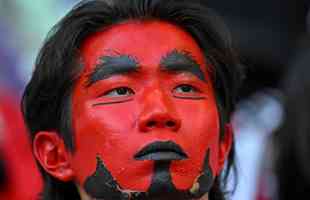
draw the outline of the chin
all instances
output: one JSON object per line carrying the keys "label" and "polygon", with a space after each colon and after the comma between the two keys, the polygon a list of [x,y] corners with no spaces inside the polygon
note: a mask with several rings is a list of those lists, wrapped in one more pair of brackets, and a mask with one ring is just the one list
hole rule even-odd
{"label": "chin", "polygon": [[96,170],[92,175],[88,177],[84,184],[84,188],[88,195],[92,197],[97,200],[183,200],[200,199],[208,193],[213,183],[214,178],[211,170],[209,166],[209,150],[205,157],[204,169],[201,174],[190,189],[186,190],[180,190],[176,188],[172,180],[170,170],[171,161],[155,161],[153,176],[149,187],[147,191],[137,192],[129,192],[119,186],[119,185],[105,166],[99,156],[97,159],[97,166]]}

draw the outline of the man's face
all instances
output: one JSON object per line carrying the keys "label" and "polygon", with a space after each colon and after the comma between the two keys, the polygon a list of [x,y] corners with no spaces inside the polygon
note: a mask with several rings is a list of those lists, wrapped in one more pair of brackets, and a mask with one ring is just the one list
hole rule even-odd
{"label": "man's face", "polygon": [[[210,184],[221,168],[218,163],[220,138],[219,116],[209,70],[213,67],[208,65],[200,48],[193,38],[186,32],[174,25],[158,21],[133,21],[116,25],[88,37],[82,44],[81,52],[84,68],[74,89],[72,99],[74,137],[76,145],[76,150],[72,157],[72,163],[76,176],[76,182],[95,198],[104,198],[97,193],[104,181],[110,182],[111,187],[131,195],[132,192],[146,192],[150,193],[175,191],[192,191],[197,190],[197,181],[202,174],[209,173]],[[167,181],[160,181],[161,178]]]}

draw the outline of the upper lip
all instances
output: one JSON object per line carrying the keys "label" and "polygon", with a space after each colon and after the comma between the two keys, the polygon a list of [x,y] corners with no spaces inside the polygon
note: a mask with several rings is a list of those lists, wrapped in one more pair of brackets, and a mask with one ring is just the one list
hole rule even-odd
{"label": "upper lip", "polygon": [[140,151],[135,154],[134,157],[137,160],[180,160],[187,159],[188,157],[186,153],[185,153],[179,145],[171,141],[159,141],[146,145],[148,146],[143,147]]}

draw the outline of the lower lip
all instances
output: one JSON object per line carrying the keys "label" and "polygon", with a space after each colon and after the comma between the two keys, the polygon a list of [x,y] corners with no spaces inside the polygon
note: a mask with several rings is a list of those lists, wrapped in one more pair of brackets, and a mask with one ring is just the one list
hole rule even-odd
{"label": "lower lip", "polygon": [[187,159],[187,157],[174,152],[153,152],[155,153],[150,153],[142,156],[138,158],[135,159],[138,160],[144,160],[161,161],[168,161],[179,160],[183,160]]}

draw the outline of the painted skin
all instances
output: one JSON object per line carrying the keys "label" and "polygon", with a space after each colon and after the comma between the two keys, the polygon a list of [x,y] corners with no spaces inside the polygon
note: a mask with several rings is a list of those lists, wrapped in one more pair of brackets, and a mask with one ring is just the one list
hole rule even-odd
{"label": "painted skin", "polygon": [[[172,182],[175,188],[179,190],[188,190],[192,189],[203,170],[204,161],[207,151],[210,150],[209,165],[214,176],[218,175],[222,168],[223,155],[219,154],[220,140],[219,114],[217,108],[214,90],[210,77],[212,67],[208,65],[200,48],[193,38],[187,33],[178,27],[169,23],[157,21],[131,21],[116,25],[88,37],[82,44],[81,53],[84,69],[75,86],[72,97],[73,121],[73,128],[75,135],[76,150],[71,159],[71,163],[74,169],[76,182],[81,186],[96,171],[97,157],[101,158],[106,168],[122,190],[144,192],[148,191],[154,174],[154,160],[136,160],[134,157],[136,153],[149,144],[160,141],[170,141],[180,146],[188,158],[181,160],[171,160],[169,170]],[[110,71],[115,67],[120,69]]]}

